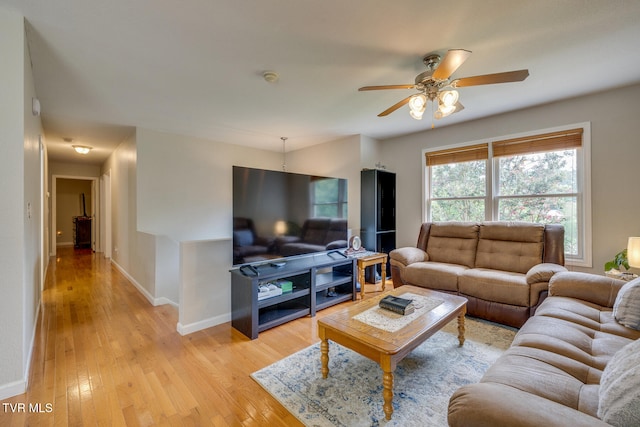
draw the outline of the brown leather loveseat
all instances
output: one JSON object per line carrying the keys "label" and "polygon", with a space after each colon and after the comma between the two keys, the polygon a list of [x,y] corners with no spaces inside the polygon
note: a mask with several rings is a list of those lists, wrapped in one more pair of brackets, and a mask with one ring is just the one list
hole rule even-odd
{"label": "brown leather loveseat", "polygon": [[522,326],[546,297],[550,278],[557,272],[564,271],[564,227],[556,224],[549,225],[519,222],[435,222],[422,224],[416,247],[397,248],[390,253],[391,274],[394,284],[408,284],[461,295],[468,299],[467,314],[516,327]]}

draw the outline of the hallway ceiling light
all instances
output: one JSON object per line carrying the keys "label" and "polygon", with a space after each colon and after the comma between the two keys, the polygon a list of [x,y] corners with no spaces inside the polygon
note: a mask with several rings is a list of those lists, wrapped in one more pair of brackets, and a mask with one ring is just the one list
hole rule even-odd
{"label": "hallway ceiling light", "polygon": [[92,148],[92,147],[80,145],[72,145],[72,146],[77,153],[85,155],[89,153]]}

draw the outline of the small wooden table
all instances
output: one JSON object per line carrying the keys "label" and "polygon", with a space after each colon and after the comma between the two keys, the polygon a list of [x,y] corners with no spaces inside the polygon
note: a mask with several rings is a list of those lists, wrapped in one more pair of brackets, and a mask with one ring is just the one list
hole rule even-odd
{"label": "small wooden table", "polygon": [[[383,407],[386,419],[390,421],[393,411],[392,403],[393,397],[393,373],[398,362],[440,329],[457,317],[458,321],[458,338],[461,346],[464,342],[464,321],[467,299],[459,296],[443,293],[409,285],[405,285],[383,294],[363,301],[350,307],[318,320],[318,333],[321,340],[321,361],[323,378],[327,378],[329,371],[329,339],[344,346],[380,364],[383,374]],[[408,292],[415,294],[443,300],[442,304],[419,316],[406,326],[394,332],[387,332],[354,319],[353,317],[377,305],[380,299],[389,294],[398,296]]]}
{"label": "small wooden table", "polygon": [[361,299],[364,299],[365,291],[365,269],[370,266],[378,264],[382,264],[381,281],[382,287],[382,291],[384,291],[386,286],[386,266],[388,255],[384,253],[375,253],[370,255],[364,256],[357,259],[358,273],[358,279],[360,286]]}

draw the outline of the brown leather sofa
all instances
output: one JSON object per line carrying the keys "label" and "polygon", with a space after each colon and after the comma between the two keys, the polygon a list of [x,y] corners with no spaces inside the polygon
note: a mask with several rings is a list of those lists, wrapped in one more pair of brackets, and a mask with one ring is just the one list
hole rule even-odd
{"label": "brown leather sofa", "polygon": [[422,224],[416,247],[399,248],[390,252],[391,273],[394,284],[410,284],[440,291],[458,294],[468,299],[467,314],[516,327],[522,326],[546,297],[549,279],[557,272],[564,270],[564,227],[556,224],[548,225],[519,222],[437,222]]}
{"label": "brown leather sofa", "polygon": [[602,406],[603,393],[600,384],[604,369],[618,350],[640,338],[640,331],[626,327],[616,321],[612,310],[618,292],[625,282],[603,276],[574,272],[565,272],[554,275],[549,284],[549,296],[517,333],[511,346],[489,369],[478,383],[461,387],[451,397],[448,410],[448,422],[451,427],[472,426],[476,427],[515,426],[521,427],[554,426],[604,426],[609,425],[598,418],[598,408]]}

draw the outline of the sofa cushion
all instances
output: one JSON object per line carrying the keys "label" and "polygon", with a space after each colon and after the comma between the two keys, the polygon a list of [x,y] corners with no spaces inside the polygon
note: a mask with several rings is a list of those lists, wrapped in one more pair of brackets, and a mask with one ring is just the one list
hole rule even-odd
{"label": "sofa cushion", "polygon": [[530,294],[530,288],[528,285],[524,274],[504,271],[477,268],[466,270],[459,275],[458,282],[458,289],[461,294],[472,296],[484,300],[525,307],[529,306]]}
{"label": "sofa cushion", "polygon": [[623,325],[636,330],[640,330],[640,278],[636,278],[623,286],[618,293],[614,304],[613,311],[615,319]]}
{"label": "sofa cushion", "polygon": [[429,256],[429,260],[437,262],[462,265],[470,268],[474,267],[476,254],[477,242],[478,225],[474,223],[456,222],[443,222],[431,224],[426,251]]}
{"label": "sofa cushion", "polygon": [[406,281],[414,285],[436,290],[440,290],[454,292],[458,292],[458,275],[467,269],[466,267],[459,265],[434,262],[417,262],[405,267],[403,276]]}
{"label": "sofa cushion", "polygon": [[507,271],[512,271],[526,274],[533,266],[543,262],[544,236],[544,225],[538,224],[515,222],[494,222],[490,223],[482,223],[480,226],[475,267]]}
{"label": "sofa cushion", "polygon": [[237,230],[233,231],[233,238],[234,246],[249,246],[253,244],[254,239],[252,231],[248,229],[243,230]]}
{"label": "sofa cushion", "polygon": [[329,227],[325,236],[325,240],[324,242],[326,245],[333,244],[333,247],[328,249],[336,248],[341,247],[347,247],[348,243],[346,240],[348,232],[347,231],[347,219],[342,219],[332,218],[330,221]]}
{"label": "sofa cushion", "polygon": [[618,351],[607,365],[603,372],[600,384],[599,397],[598,416],[604,421],[615,426],[640,426],[640,340],[636,340]]}
{"label": "sofa cushion", "polygon": [[330,218],[312,218],[305,221],[302,232],[302,240],[306,243],[317,245],[325,245],[325,240],[330,223]]}
{"label": "sofa cushion", "polygon": [[[560,319],[595,330],[608,334],[612,338],[615,336],[633,340],[640,338],[640,332],[624,326],[618,323],[614,318],[611,309],[597,304],[584,301],[580,301],[580,304],[576,304],[577,299],[569,297],[554,296],[546,299],[536,311],[536,317],[543,316]],[[621,346],[611,347],[612,351],[617,351]]]}

